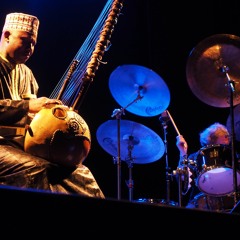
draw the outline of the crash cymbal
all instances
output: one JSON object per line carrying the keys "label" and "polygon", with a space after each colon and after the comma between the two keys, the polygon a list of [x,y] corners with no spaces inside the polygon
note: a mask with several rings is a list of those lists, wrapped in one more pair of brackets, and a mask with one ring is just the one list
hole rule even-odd
{"label": "crash cymbal", "polygon": [[[235,136],[236,140],[240,142],[240,105],[236,105],[238,106],[235,106],[233,111],[234,119],[234,126]],[[232,130],[231,121],[231,116],[230,113],[227,119],[226,126],[230,134],[231,134]]]}
{"label": "crash cymbal", "polygon": [[209,105],[216,107],[230,107],[230,90],[229,79],[235,82],[235,92],[233,98],[233,105],[240,103],[240,99],[239,95],[240,89],[240,37],[228,34],[218,34],[209,37],[200,42],[192,51],[189,56],[186,69],[187,79],[189,85],[192,91],[200,100]]}
{"label": "crash cymbal", "polygon": [[109,120],[102,124],[97,130],[96,136],[99,143],[103,149],[114,157],[118,157],[118,143],[120,143],[120,157],[122,161],[131,161],[138,164],[150,163],[159,160],[163,156],[165,149],[164,144],[161,138],[153,131],[147,127],[141,124],[134,122],[126,120],[120,120],[120,138],[118,142],[118,120]]}
{"label": "crash cymbal", "polygon": [[123,65],[118,67],[111,73],[109,81],[109,87],[112,95],[119,104],[124,108],[130,112],[137,115],[146,117],[150,117],[158,115],[162,113],[169,106],[170,98],[170,93],[168,88],[166,84],[161,77],[152,70],[142,66],[136,65]]}

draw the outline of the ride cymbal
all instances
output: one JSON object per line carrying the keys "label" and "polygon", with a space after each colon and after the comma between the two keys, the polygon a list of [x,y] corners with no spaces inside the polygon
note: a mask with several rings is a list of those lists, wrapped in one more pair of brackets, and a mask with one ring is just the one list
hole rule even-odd
{"label": "ride cymbal", "polygon": [[118,143],[120,144],[120,157],[122,161],[131,161],[138,164],[150,163],[159,160],[163,156],[165,149],[164,143],[160,137],[153,131],[147,127],[141,124],[132,121],[124,120],[120,120],[120,137],[118,141],[118,120],[109,120],[102,124],[97,130],[96,136],[98,141],[100,145],[103,149],[114,157],[118,157]]}
{"label": "ride cymbal", "polygon": [[142,66],[136,65],[123,65],[118,67],[111,73],[109,81],[109,87],[112,95],[119,104],[124,108],[130,112],[137,115],[146,117],[150,117],[158,115],[162,113],[169,106],[170,98],[170,93],[168,88],[166,84],[161,77],[152,70]]}
{"label": "ride cymbal", "polygon": [[229,80],[233,81],[235,87],[233,97],[233,105],[240,103],[240,99],[239,95],[240,89],[240,37],[228,34],[218,34],[209,37],[200,42],[190,53],[187,63],[186,71],[188,84],[193,93],[202,101],[207,104],[216,107],[230,107],[230,87]]}

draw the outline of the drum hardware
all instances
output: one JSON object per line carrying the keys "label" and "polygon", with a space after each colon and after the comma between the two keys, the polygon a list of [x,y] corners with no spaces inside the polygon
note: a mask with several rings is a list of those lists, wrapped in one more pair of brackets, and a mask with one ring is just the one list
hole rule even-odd
{"label": "drum hardware", "polygon": [[183,159],[182,165],[181,167],[177,167],[177,169],[173,171],[173,175],[175,176],[177,180],[178,186],[179,191],[178,192],[179,206],[182,206],[181,202],[182,200],[182,195],[186,195],[188,192],[192,184],[193,178],[194,178],[196,174],[195,174],[197,166],[194,160],[185,159],[184,161]]}
{"label": "drum hardware", "polygon": [[[234,124],[235,136],[237,141],[240,142],[240,104],[236,105],[233,110],[234,120],[232,120],[231,113],[228,117],[227,120],[226,125],[231,135],[232,133],[232,129],[231,125]],[[240,154],[238,153],[236,153],[236,157],[238,160],[235,166],[237,166],[239,169],[240,163],[239,158],[240,160]],[[239,200],[240,200],[240,192],[237,192],[236,198]],[[236,209],[239,209],[240,203],[240,201],[238,201],[238,203],[236,205]]]}
{"label": "drum hardware", "polygon": [[187,165],[186,165],[182,167],[179,167],[175,170],[173,171],[174,177],[175,175],[178,179],[177,183],[178,181],[179,195],[179,199],[181,199],[181,196],[186,194],[189,188],[188,189],[189,185],[189,170]]}
{"label": "drum hardware", "polygon": [[[240,201],[238,201],[238,203],[234,205],[235,206],[231,209],[230,213],[232,214],[235,214],[240,215]],[[240,199],[240,193],[239,192],[235,194],[237,194],[236,198],[237,196],[237,199]]]}
{"label": "drum hardware", "polygon": [[161,138],[153,131],[147,127],[139,123],[127,120],[109,120],[98,127],[96,135],[98,141],[101,147],[107,152],[112,155],[114,159],[114,163],[118,164],[117,168],[118,172],[117,178],[118,182],[118,199],[122,198],[121,197],[121,161],[128,163],[129,171],[129,180],[128,184],[129,190],[129,200],[132,201],[132,188],[133,184],[132,177],[132,169],[133,163],[137,164],[141,164],[150,163],[159,160],[163,156],[164,152],[164,144]]}
{"label": "drum hardware", "polygon": [[[240,142],[240,105],[239,103],[236,107],[235,105],[233,112],[234,110],[234,124],[236,140],[239,142]],[[227,119],[226,125],[230,134],[231,134],[232,130],[231,129],[231,116],[229,115]],[[240,155],[239,152],[237,158],[240,159]]]}
{"label": "drum hardware", "polygon": [[192,50],[188,60],[186,69],[187,79],[189,86],[195,95],[203,102],[212,106],[219,107],[230,107],[230,113],[228,121],[229,131],[231,134],[231,145],[232,177],[233,188],[235,199],[235,204],[237,203],[238,189],[237,165],[235,143],[236,139],[234,122],[235,124],[233,107],[240,103],[240,99],[239,95],[240,91],[240,85],[236,84],[240,78],[239,68],[240,50],[240,37],[229,34],[216,34],[205,39],[201,42]]}
{"label": "drum hardware", "polygon": [[128,165],[129,173],[129,179],[126,183],[129,190],[129,201],[132,201],[133,199],[133,192],[134,182],[132,176],[132,169],[134,161],[134,157],[132,156],[132,152],[135,144],[136,146],[139,142],[140,141],[136,141],[133,136],[128,136],[123,140],[126,140],[128,143],[128,156],[126,160],[125,160]]}
{"label": "drum hardware", "polygon": [[183,195],[182,187],[183,185],[182,184],[184,180],[182,179],[185,179],[185,176],[187,172],[187,169],[178,168],[175,170],[173,170],[173,176],[177,177],[178,189],[179,189],[178,194],[178,206],[181,207],[182,205],[182,193]]}
{"label": "drum hardware", "polygon": [[[188,179],[187,176],[188,176],[188,172],[187,168],[184,167],[184,169],[177,168],[177,170],[175,170],[172,172],[172,176],[178,177],[178,206],[181,207],[182,205],[182,193],[183,195],[182,187],[183,177],[184,179]],[[181,135],[170,113],[168,110],[166,110],[161,114],[160,119],[161,122],[161,117],[164,116],[164,118],[168,121],[170,120],[178,136],[180,136]],[[168,179],[166,179],[167,183],[167,202],[169,199],[169,183]],[[184,159],[184,163],[188,164],[188,160],[186,159]],[[166,156],[166,166],[168,166],[168,161]],[[165,128],[167,127],[165,126],[164,126]],[[166,146],[165,148],[167,148]],[[166,133],[165,134],[166,136]],[[166,139],[165,140],[166,142]]]}
{"label": "drum hardware", "polygon": [[189,159],[188,158],[187,162],[189,166],[196,167],[197,166],[197,162],[195,160]]}
{"label": "drum hardware", "polygon": [[[122,107],[121,109],[115,109],[111,117],[115,117],[117,121],[109,121],[99,127],[97,134],[97,138],[101,146],[114,157],[117,164],[118,199],[121,200],[121,160],[128,162],[129,166],[129,175],[131,176],[132,163],[146,163],[158,160],[162,157],[164,145],[160,137],[143,125],[120,119],[125,110],[137,115],[149,117],[154,116],[163,112],[168,107],[170,99],[170,93],[166,84],[160,76],[150,69],[137,65],[123,65],[117,67],[111,74],[109,80],[109,86],[111,94]],[[133,137],[135,141],[138,136],[140,141],[129,153],[129,146],[126,146],[126,142],[123,138],[125,134],[128,138]],[[132,198],[132,180],[130,176],[128,184],[127,184],[130,190],[129,199],[131,202]],[[104,134],[103,130],[108,127],[113,128],[109,135],[105,136],[106,132]],[[136,131],[135,127],[140,127],[146,135],[145,136]],[[134,161],[126,155],[133,152],[135,154]],[[150,152],[152,146],[157,147]],[[108,142],[102,138],[109,139],[110,142]],[[149,145],[150,141],[154,146]],[[137,152],[135,149],[139,147],[140,147]],[[150,137],[147,141],[146,136]],[[115,135],[111,135],[113,131]],[[141,145],[145,142],[145,146]],[[135,131],[135,136],[133,131]]]}
{"label": "drum hardware", "polygon": [[[125,114],[125,109],[126,109],[134,103],[143,98],[140,94],[140,92],[138,92],[138,94],[136,98],[130,103],[126,106],[120,109],[115,109],[112,114],[111,117],[116,117],[116,118],[118,122],[117,127],[118,145],[118,149],[117,160],[115,160],[115,162],[117,165],[117,182],[118,196],[118,200],[121,200],[121,158],[120,151],[121,153],[120,146],[120,128],[121,122],[120,124],[122,114]],[[132,176],[132,170],[131,172],[132,167],[130,161],[129,164],[129,180],[127,184],[128,187],[130,191],[129,194],[129,200],[132,201],[132,197],[133,195],[132,191],[133,187],[133,182],[130,176]],[[116,159],[115,156],[114,159]]]}
{"label": "drum hardware", "polygon": [[[164,133],[165,154],[165,158],[166,180],[166,204],[169,205],[170,203],[170,183],[172,180],[172,176],[173,176],[171,172],[171,168],[169,167],[168,154],[168,150],[167,146],[168,144],[167,137],[167,133],[168,121],[170,121],[169,115],[167,111],[165,111],[160,115],[159,119],[162,125]],[[181,206],[181,202],[179,202],[179,206]]]}

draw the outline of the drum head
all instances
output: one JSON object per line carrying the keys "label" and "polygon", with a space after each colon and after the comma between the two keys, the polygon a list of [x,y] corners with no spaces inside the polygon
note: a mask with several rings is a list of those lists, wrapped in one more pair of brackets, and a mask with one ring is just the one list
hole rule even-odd
{"label": "drum head", "polygon": [[[216,196],[223,196],[231,193],[234,191],[233,176],[233,172],[232,168],[220,167],[205,172],[199,175],[197,183],[199,190],[209,195]],[[237,185],[240,186],[240,175],[238,171],[237,172]]]}
{"label": "drum head", "polygon": [[[199,154],[197,158],[198,172],[197,185],[199,190],[209,195],[216,196],[223,196],[233,192],[234,191],[233,170],[231,167],[232,165],[231,154],[231,150],[230,146],[224,145],[208,145],[208,146],[199,150]],[[240,186],[240,174],[237,170],[237,185]]]}

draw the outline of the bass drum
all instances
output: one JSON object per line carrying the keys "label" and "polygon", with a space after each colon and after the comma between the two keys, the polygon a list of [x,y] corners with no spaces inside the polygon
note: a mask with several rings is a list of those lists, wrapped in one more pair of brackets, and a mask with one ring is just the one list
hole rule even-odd
{"label": "bass drum", "polygon": [[[233,176],[233,170],[231,167],[232,163],[231,162],[231,147],[224,145],[211,145],[200,149],[199,154],[197,158],[197,166],[198,170],[197,185],[200,191],[209,195],[214,196],[223,196],[231,193],[234,191]],[[240,187],[240,174],[238,169],[237,171],[237,183]]]}
{"label": "bass drum", "polygon": [[[233,209],[234,205],[234,197],[230,195],[228,195],[220,197],[215,197],[207,195],[203,193],[198,193],[200,194],[196,195],[191,203],[193,208],[197,208],[198,209],[214,211],[221,212],[229,212]],[[190,208],[192,207],[188,207],[186,208]]]}
{"label": "bass drum", "polygon": [[65,106],[52,104],[51,106],[44,108],[37,113],[30,124],[25,135],[24,150],[28,153],[48,160],[51,162],[60,164],[66,166],[75,167],[84,161],[90,151],[91,143],[91,137],[88,125],[80,115]]}

